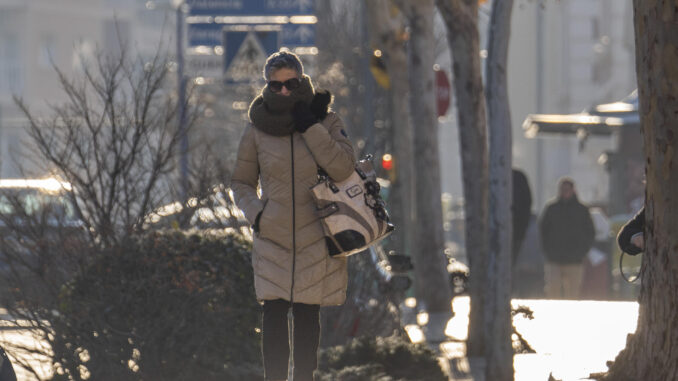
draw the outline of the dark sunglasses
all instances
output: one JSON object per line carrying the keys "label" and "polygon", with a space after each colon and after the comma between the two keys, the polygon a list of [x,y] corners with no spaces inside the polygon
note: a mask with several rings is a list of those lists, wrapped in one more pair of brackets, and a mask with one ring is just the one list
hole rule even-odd
{"label": "dark sunglasses", "polygon": [[272,92],[277,93],[281,91],[284,85],[290,92],[296,89],[300,86],[300,80],[297,78],[292,78],[283,82],[279,81],[269,81],[268,84],[269,87]]}

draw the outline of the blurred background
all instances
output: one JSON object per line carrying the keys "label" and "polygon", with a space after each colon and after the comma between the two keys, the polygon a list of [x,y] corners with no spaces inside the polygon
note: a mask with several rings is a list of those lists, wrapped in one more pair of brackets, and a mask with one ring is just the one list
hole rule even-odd
{"label": "blurred background", "polygon": [[[176,53],[177,32],[183,34],[186,78],[199,87],[197,91],[216,103],[204,112],[205,119],[216,119],[215,125],[204,128],[223,140],[225,154],[239,139],[226,137],[226,130],[242,130],[244,109],[249,98],[231,99],[233,82],[260,80],[261,61],[271,52],[285,47],[301,54],[307,71],[322,85],[334,91],[338,111],[344,116],[359,144],[366,141],[366,118],[375,127],[377,150],[383,152],[389,124],[385,119],[379,85],[369,71],[370,59],[376,49],[369,42],[366,7],[359,1],[240,1],[188,1],[183,28],[177,26],[176,1],[94,0],[71,1],[3,0],[1,4],[0,93],[2,178],[21,176],[15,160],[24,152],[30,152],[20,127],[22,115],[13,103],[12,95],[23,97],[36,111],[47,110],[50,102],[56,102],[63,97],[53,65],[68,75],[79,69],[84,61],[94,59],[97,51],[113,53],[120,51],[121,40],[149,59],[160,48]],[[590,136],[583,145],[576,135],[552,136],[547,129],[541,134],[525,134],[523,123],[529,114],[570,114],[592,109],[597,105],[623,100],[635,89],[634,53],[631,4],[613,0],[594,0],[542,1],[518,0],[513,14],[509,61],[509,92],[514,130],[514,164],[525,171],[534,190],[536,209],[555,193],[556,180],[562,175],[573,174],[582,199],[588,203],[605,205],[609,203],[609,172],[601,155],[617,152],[618,133]],[[454,199],[462,194],[454,101],[445,116],[440,118],[441,160],[447,164],[443,173],[443,190]],[[450,58],[442,19],[436,18],[436,62],[450,79]],[[484,1],[480,8],[481,57],[485,53],[490,4]],[[245,39],[245,27],[251,29],[257,37]],[[347,111],[350,98],[360,106]],[[366,103],[367,92],[373,100]]]}
{"label": "blurred background", "polygon": [[[389,79],[375,34],[379,29],[372,9],[362,1],[260,0],[196,0],[188,1],[152,0],[0,0],[0,178],[45,177],[44,169],[27,159],[33,151],[25,125],[25,117],[12,98],[20,97],[36,116],[50,112],[50,107],[65,99],[55,67],[68,77],[76,74],[102,54],[119,54],[123,49],[150,61],[159,52],[169,55],[170,72],[168,91],[177,91],[180,77],[191,90],[190,102],[200,105],[199,116],[187,142],[194,147],[207,143],[218,153],[223,180],[227,180],[240,136],[247,122],[246,112],[249,102],[263,84],[260,70],[267,55],[282,48],[298,53],[317,86],[329,89],[335,96],[335,110],[342,116],[360,153],[373,153],[378,159],[393,153],[396,136],[392,131]],[[612,0],[581,0],[553,1],[517,0],[513,11],[507,74],[513,133],[513,166],[525,172],[533,197],[532,210],[537,216],[548,199],[555,196],[557,179],[567,174],[575,180],[580,200],[596,208],[604,223],[618,224],[643,203],[642,165],[637,112],[631,3]],[[434,29],[439,122],[438,137],[440,156],[444,226],[449,249],[463,258],[463,202],[457,112],[451,89],[451,57],[442,18],[436,13]],[[491,1],[481,1],[479,16],[481,59],[487,58],[487,37]],[[185,169],[201,158],[192,150],[181,158]],[[393,177],[392,163],[387,160],[380,169],[381,178]],[[401,32],[407,40],[408,27],[401,22]]]}
{"label": "blurred background", "polygon": [[[86,379],[108,372],[106,358],[92,348],[125,348],[110,359],[127,364],[115,380],[136,379],[140,367],[153,377],[179,371],[163,364],[180,364],[182,353],[165,358],[167,340],[189,353],[212,338],[204,327],[217,327],[215,348],[241,333],[247,348],[229,348],[228,364],[245,363],[247,367],[233,367],[232,379],[244,379],[257,372],[259,338],[258,309],[248,283],[228,279],[248,279],[250,226],[235,205],[228,185],[242,134],[248,124],[247,107],[265,84],[261,71],[268,55],[283,49],[298,53],[316,88],[328,89],[334,96],[333,108],[342,118],[359,156],[374,154],[382,195],[394,212],[399,208],[396,185],[404,180],[399,163],[414,161],[399,151],[405,138],[398,127],[410,122],[413,135],[425,129],[414,117],[404,123],[398,112],[416,93],[397,93],[410,78],[408,59],[412,29],[399,0],[0,0],[0,227],[5,234],[0,237],[1,321],[14,329],[30,329],[36,340],[9,330],[3,341],[43,355],[42,360],[27,356],[23,365],[36,378]],[[507,67],[513,166],[525,174],[531,200],[525,238],[513,268],[513,298],[543,299],[545,261],[539,240],[538,221],[545,205],[558,194],[557,180],[566,175],[574,180],[580,201],[589,206],[596,232],[594,245],[584,260],[584,276],[579,299],[636,301],[640,285],[623,280],[638,273],[640,258],[623,258],[614,241],[617,231],[644,203],[644,167],[636,88],[632,2],[617,0],[514,0]],[[365,335],[385,337],[415,325],[427,309],[415,293],[416,278],[409,258],[419,254],[403,229],[367,254],[351,257],[352,275],[347,304],[324,314],[323,348]],[[435,8],[431,45],[435,59],[431,72],[434,85],[444,248],[451,291],[455,297],[468,292],[469,260],[466,247],[459,117],[471,111],[456,108],[452,57],[446,23]],[[493,0],[479,0],[478,26],[481,66],[487,61]],[[192,310],[201,311],[193,322],[194,337],[172,336],[145,319],[148,315],[173,317],[159,320],[168,331],[185,322],[184,315]],[[179,230],[183,233],[227,232],[227,242],[173,236]],[[197,366],[206,380],[226,365],[209,357],[210,349],[201,354],[213,368]],[[102,120],[87,120],[83,135],[77,134],[86,109]],[[468,297],[455,299],[457,312],[468,313]],[[146,348],[133,332],[153,331]],[[186,299],[169,299],[167,290],[179,288]],[[179,301],[170,312],[158,300]],[[103,127],[120,122],[120,135]],[[533,304],[553,312],[551,303]],[[161,274],[149,263],[166,265]],[[227,298],[230,292],[244,297],[234,301]],[[126,151],[139,143],[140,152]],[[100,295],[96,286],[112,291]],[[121,262],[108,262],[120,253]],[[140,296],[131,303],[125,295]]]}

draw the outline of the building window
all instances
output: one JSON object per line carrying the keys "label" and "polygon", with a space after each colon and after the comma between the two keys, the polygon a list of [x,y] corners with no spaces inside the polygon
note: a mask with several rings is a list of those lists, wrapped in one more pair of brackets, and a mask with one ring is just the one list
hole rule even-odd
{"label": "building window", "polygon": [[75,71],[82,70],[89,64],[92,63],[95,56],[95,45],[91,41],[87,40],[81,40],[75,44],[72,57],[72,66]]}
{"label": "building window", "polygon": [[21,177],[23,172],[20,167],[21,162],[20,158],[23,158],[22,141],[19,135],[14,132],[9,133],[4,133],[3,135],[6,139],[6,146],[2,153],[2,158],[7,158],[10,160],[4,160],[2,164],[2,176],[6,178],[15,177]]}
{"label": "building window", "polygon": [[6,93],[20,95],[23,91],[23,65],[21,65],[21,56],[20,41],[18,35],[10,32],[4,31],[0,33],[0,93]]}
{"label": "building window", "polygon": [[47,69],[51,69],[53,65],[56,61],[56,39],[52,36],[45,35],[41,37],[38,54],[38,64],[40,68]]}
{"label": "building window", "polygon": [[591,28],[592,36],[592,40],[597,41],[600,37],[601,36],[600,29],[600,24],[598,18],[595,17],[591,19],[592,30]]}

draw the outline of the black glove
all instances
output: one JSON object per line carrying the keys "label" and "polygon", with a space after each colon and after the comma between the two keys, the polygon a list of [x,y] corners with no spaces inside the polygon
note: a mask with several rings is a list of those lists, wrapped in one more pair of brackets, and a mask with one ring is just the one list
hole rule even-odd
{"label": "black glove", "polygon": [[252,226],[254,233],[259,233],[259,224],[261,216],[263,211],[260,211],[256,216],[254,224]]}
{"label": "black glove", "polygon": [[311,112],[316,116],[318,120],[322,121],[327,115],[329,110],[329,106],[332,101],[332,94],[327,90],[318,90],[315,94],[313,99],[310,105]]}
{"label": "black glove", "polygon": [[305,133],[307,129],[314,124],[317,123],[318,119],[311,111],[310,106],[302,101],[299,101],[294,104],[292,111],[292,115],[295,122],[295,130],[301,133]]}

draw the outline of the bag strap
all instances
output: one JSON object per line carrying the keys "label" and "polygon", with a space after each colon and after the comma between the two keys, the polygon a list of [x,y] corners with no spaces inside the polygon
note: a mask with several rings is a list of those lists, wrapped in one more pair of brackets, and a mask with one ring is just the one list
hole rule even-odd
{"label": "bag strap", "polygon": [[329,176],[325,170],[321,167],[318,164],[317,169],[318,178],[323,180],[329,178]]}
{"label": "bag strap", "polygon": [[[318,165],[317,166],[317,171],[319,179],[327,179],[330,177],[327,173],[323,168]],[[367,154],[359,161],[372,161],[373,159],[373,155],[371,154]],[[365,173],[360,169],[356,167],[355,169],[357,170],[359,174],[362,179],[365,179],[366,177]]]}
{"label": "bag strap", "polygon": [[622,261],[625,253],[622,249],[619,262],[619,267],[620,273],[622,277],[625,281],[629,283],[633,283],[637,281],[640,277],[640,271],[631,279],[628,278],[624,273],[622,265]]}
{"label": "bag strap", "polygon": [[327,173],[319,166],[318,167],[318,175],[317,184],[324,183],[326,183],[334,193],[338,193],[339,189],[331,179]]}
{"label": "bag strap", "polygon": [[325,218],[339,211],[339,207],[336,202],[332,202],[323,208],[317,208],[315,211],[316,215],[320,218]]}

